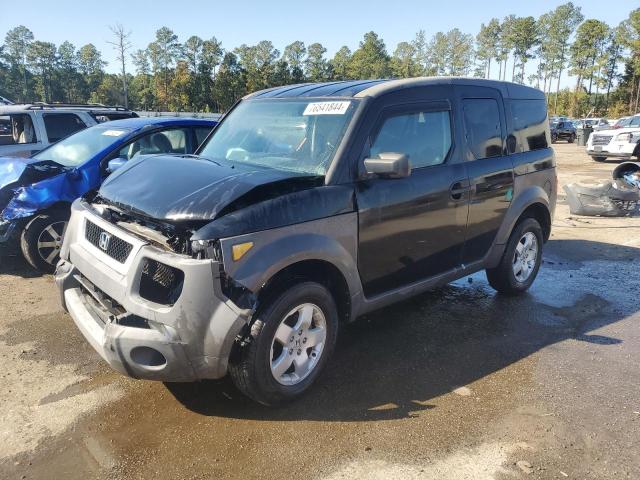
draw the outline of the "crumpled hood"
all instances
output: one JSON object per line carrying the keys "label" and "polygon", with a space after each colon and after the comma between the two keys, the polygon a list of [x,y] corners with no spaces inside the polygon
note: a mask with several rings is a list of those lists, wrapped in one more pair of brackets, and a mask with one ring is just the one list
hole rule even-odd
{"label": "crumpled hood", "polygon": [[197,156],[155,155],[143,157],[130,162],[112,174],[102,185],[98,193],[101,198],[116,206],[147,217],[170,222],[209,221],[230,210],[243,207],[284,193],[317,186],[322,177],[312,176],[303,176],[283,171],[242,165],[220,164]]}
{"label": "crumpled hood", "polygon": [[2,218],[8,220],[31,215],[40,206],[46,207],[59,199],[50,197],[51,187],[48,183],[71,169],[51,161],[39,161],[31,158],[11,157],[0,157],[0,211]]}
{"label": "crumpled hood", "polygon": [[14,183],[20,179],[20,177],[27,167],[29,165],[38,163],[31,158],[15,157],[0,157],[0,190],[4,188],[8,185]]}

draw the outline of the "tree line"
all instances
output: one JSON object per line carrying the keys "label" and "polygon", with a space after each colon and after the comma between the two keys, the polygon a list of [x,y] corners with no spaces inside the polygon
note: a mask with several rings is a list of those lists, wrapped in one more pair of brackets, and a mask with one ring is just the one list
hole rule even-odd
{"label": "tree line", "polygon": [[[225,111],[240,97],[256,90],[293,83],[349,79],[398,78],[451,75],[508,80],[537,87],[546,93],[551,113],[579,116],[590,114],[623,115],[637,113],[640,96],[640,9],[632,10],[627,19],[615,27],[597,19],[585,19],[579,6],[568,2],[537,18],[512,15],[482,23],[475,37],[456,28],[446,32],[438,32],[430,37],[421,29],[411,41],[401,41],[390,55],[381,36],[373,31],[366,33],[355,50],[343,45],[331,59],[322,43],[292,42],[281,52],[268,40],[227,50],[214,36],[208,39],[192,36],[183,41],[167,26],[158,29],[153,40],[145,48],[133,50],[130,33],[122,24],[109,27],[113,38],[108,42],[116,52],[119,73],[107,73],[101,52],[91,42],[79,48],[67,41],[59,45],[35,39],[33,33],[22,24],[8,31],[0,48],[0,95],[22,102],[30,101],[119,104],[143,110],[188,111]],[[561,82],[568,74],[575,78],[575,85],[561,89]]]}

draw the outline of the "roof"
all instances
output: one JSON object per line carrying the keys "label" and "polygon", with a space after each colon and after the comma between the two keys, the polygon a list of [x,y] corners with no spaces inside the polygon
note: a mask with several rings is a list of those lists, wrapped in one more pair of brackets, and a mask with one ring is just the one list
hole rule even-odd
{"label": "roof", "polygon": [[132,111],[122,107],[115,107],[96,104],[47,104],[43,103],[23,104],[13,104],[5,105],[0,102],[0,114],[22,113],[28,111],[81,111],[98,113],[99,112],[110,113],[119,112],[128,113]]}
{"label": "roof", "polygon": [[435,85],[459,85],[489,87],[500,90],[504,97],[526,99],[533,99],[544,98],[544,93],[538,89],[510,82],[461,77],[417,77],[419,78],[397,79],[356,80],[316,83],[309,83],[283,86],[260,91],[246,96],[245,98],[281,98],[304,97],[375,97],[392,91],[415,87]]}
{"label": "roof", "polygon": [[167,126],[205,126],[212,127],[216,125],[217,121],[211,119],[182,117],[137,117],[135,118],[130,118],[110,121],[100,125],[106,125],[115,127],[132,128],[134,129],[141,128],[148,125]]}

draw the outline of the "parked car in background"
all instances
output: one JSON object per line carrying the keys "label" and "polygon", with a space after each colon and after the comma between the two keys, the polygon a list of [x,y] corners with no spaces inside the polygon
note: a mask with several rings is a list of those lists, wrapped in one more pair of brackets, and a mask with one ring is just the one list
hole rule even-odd
{"label": "parked car in background", "polygon": [[617,129],[626,127],[630,125],[633,119],[633,116],[629,116],[627,117],[623,117],[617,120],[612,124],[611,128],[613,129]]}
{"label": "parked car in background", "polygon": [[581,120],[583,124],[592,127],[594,131],[610,128],[609,121],[605,118],[597,117],[599,118],[585,118]]}
{"label": "parked car in background", "polygon": [[26,260],[34,267],[42,271],[53,271],[62,242],[63,234],[70,214],[69,207],[71,202],[91,189],[98,188],[107,175],[132,159],[142,155],[167,154],[185,155],[193,153],[217,123],[211,120],[180,118],[134,118],[125,120],[118,120],[85,129],[66,138],[29,158],[7,157],[0,158],[0,256],[22,252]]}
{"label": "parked car in background", "polygon": [[421,79],[348,81],[287,86],[254,93],[235,105],[194,156],[186,158],[160,155],[132,161],[109,177],[97,193],[75,201],[55,277],[65,306],[90,345],[117,371],[138,378],[171,381],[186,381],[230,375],[240,390],[257,401],[272,406],[295,398],[310,388],[328,362],[336,343],[339,327],[362,314],[485,268],[490,285],[507,295],[527,291],[540,267],[543,246],[549,237],[557,193],[555,160],[550,138],[545,96],[542,91],[512,83],[462,78]]}
{"label": "parked car in background", "polygon": [[26,104],[0,105],[0,156],[19,156],[28,157],[67,136],[85,128],[110,120],[139,117],[136,113],[122,107],[112,107],[96,104],[57,104],[36,103]]}
{"label": "parked car in background", "polygon": [[576,138],[576,128],[571,120],[561,120],[550,123],[550,128],[552,144],[560,140],[565,140],[569,143],[573,143]]}
{"label": "parked car in background", "polygon": [[623,160],[627,160],[633,157],[640,158],[640,114],[629,118],[625,126],[596,132],[591,135],[587,143],[586,152],[596,161],[604,161],[609,158]]}

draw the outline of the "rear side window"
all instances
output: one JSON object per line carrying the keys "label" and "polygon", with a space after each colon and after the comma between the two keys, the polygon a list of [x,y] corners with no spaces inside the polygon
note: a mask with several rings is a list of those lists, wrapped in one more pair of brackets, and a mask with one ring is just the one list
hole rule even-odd
{"label": "rear side window", "polygon": [[62,114],[46,114],[43,116],[48,139],[51,143],[56,142],[86,127],[85,123],[75,114],[64,113]]}
{"label": "rear side window", "polygon": [[[548,124],[546,102],[543,100],[511,100],[511,110],[513,118],[514,132],[518,146],[518,150],[523,152],[547,148],[549,146],[546,132]],[[565,128],[559,125],[558,128]]]}
{"label": "rear side window", "polygon": [[187,134],[185,129],[173,129],[165,131],[152,132],[139,138],[119,150],[119,157],[128,160],[138,155],[173,154],[186,154],[186,138]]}
{"label": "rear side window", "polygon": [[441,164],[446,158],[452,143],[449,111],[419,111],[387,117],[370,149],[370,155],[374,158],[381,153],[386,153],[390,152],[407,154],[413,168],[417,168]]}
{"label": "rear side window", "polygon": [[472,156],[470,159],[480,159],[494,157],[502,155],[502,140],[500,115],[498,103],[495,99],[463,99],[464,124],[466,141]]}
{"label": "rear side window", "polygon": [[27,114],[13,114],[15,115],[0,116],[0,145],[27,144],[38,142],[31,117]]}

